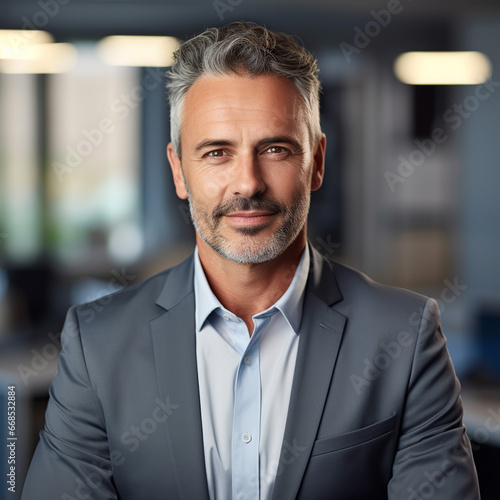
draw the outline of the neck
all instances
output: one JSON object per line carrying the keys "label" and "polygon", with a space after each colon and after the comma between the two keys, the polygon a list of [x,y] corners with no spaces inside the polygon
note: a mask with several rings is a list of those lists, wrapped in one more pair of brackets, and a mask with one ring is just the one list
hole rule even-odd
{"label": "neck", "polygon": [[216,252],[197,236],[197,241],[199,257],[211,289],[223,306],[246,322],[250,335],[253,330],[252,316],[267,309],[272,305],[285,293],[293,278],[306,244],[306,234],[304,229],[295,240],[283,253],[273,260],[258,264],[240,264],[227,259]]}

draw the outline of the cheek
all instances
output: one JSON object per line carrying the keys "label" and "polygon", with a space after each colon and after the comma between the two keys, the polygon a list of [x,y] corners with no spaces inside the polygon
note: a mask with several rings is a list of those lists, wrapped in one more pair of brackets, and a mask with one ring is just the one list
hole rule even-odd
{"label": "cheek", "polygon": [[207,172],[201,172],[201,173],[187,177],[186,179],[190,192],[191,197],[198,203],[205,205],[213,205],[217,204],[219,199],[223,197],[225,187],[222,180],[216,176]]}
{"label": "cheek", "polygon": [[198,186],[193,186],[193,190],[190,191],[192,201],[198,208],[202,208],[204,212],[210,213],[222,202],[224,190],[223,192],[215,180],[208,179]]}
{"label": "cheek", "polygon": [[310,190],[311,179],[310,178],[310,173],[295,169],[293,172],[289,172],[278,174],[272,177],[272,181],[268,183],[268,191],[273,197],[282,199],[283,200],[293,200],[304,195],[304,194]]}
{"label": "cheek", "polygon": [[215,202],[222,197],[224,190],[223,186],[222,186],[221,182],[213,178],[208,178],[204,183],[203,188],[203,192],[204,198],[211,202]]}

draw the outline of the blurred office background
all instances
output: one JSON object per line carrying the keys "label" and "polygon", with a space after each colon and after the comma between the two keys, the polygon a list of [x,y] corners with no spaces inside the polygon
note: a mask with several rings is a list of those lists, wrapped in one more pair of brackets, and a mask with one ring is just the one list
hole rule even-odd
{"label": "blurred office background", "polygon": [[[321,102],[322,124],[328,138],[326,174],[323,188],[313,195],[309,227],[310,242],[325,256],[355,266],[379,281],[420,291],[438,299],[450,352],[464,388],[465,419],[474,448],[484,499],[500,498],[496,470],[500,453],[500,6],[496,1],[326,0],[149,0],[1,0],[0,27],[0,37],[0,372],[3,402],[7,384],[15,383],[18,399],[18,490],[44,420],[47,390],[56,369],[59,334],[68,306],[104,296],[180,261],[192,251],[194,239],[186,204],[176,198],[165,153],[170,131],[163,75],[176,43],[206,28],[235,20],[251,20],[298,36],[318,57],[323,91]],[[448,77],[462,67],[454,81],[419,82],[395,61],[402,53],[474,51],[467,60],[442,60],[431,72],[435,77],[443,67]],[[175,37],[157,40],[160,58],[126,65],[113,50],[111,35]],[[106,297],[87,311],[90,317],[106,306]],[[409,69],[418,69],[418,61],[410,60]],[[154,56],[154,47],[138,51]],[[6,411],[0,415],[3,433]]]}

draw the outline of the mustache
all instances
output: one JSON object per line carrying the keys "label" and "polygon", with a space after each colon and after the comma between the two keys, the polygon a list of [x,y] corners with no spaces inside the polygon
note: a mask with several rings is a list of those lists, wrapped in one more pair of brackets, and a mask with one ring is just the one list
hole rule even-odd
{"label": "mustache", "polygon": [[251,198],[242,197],[242,196],[234,198],[220,204],[213,212],[213,218],[218,219],[223,216],[233,212],[248,211],[255,210],[262,211],[266,211],[274,213],[282,213],[286,212],[286,206],[268,198],[258,195]]}

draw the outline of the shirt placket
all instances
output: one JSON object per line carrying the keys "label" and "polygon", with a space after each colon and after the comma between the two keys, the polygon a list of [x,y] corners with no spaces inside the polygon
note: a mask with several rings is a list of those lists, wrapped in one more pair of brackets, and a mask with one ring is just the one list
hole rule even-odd
{"label": "shirt placket", "polygon": [[260,496],[259,467],[259,455],[261,408],[261,381],[259,348],[261,335],[269,322],[271,315],[267,315],[263,317],[254,317],[255,328],[252,336],[248,342],[248,332],[243,322],[236,323],[238,334],[234,336],[243,341],[246,335],[246,349],[238,340],[236,344],[240,349],[241,359],[237,371],[235,384],[232,440],[232,484],[233,500],[259,500]]}

